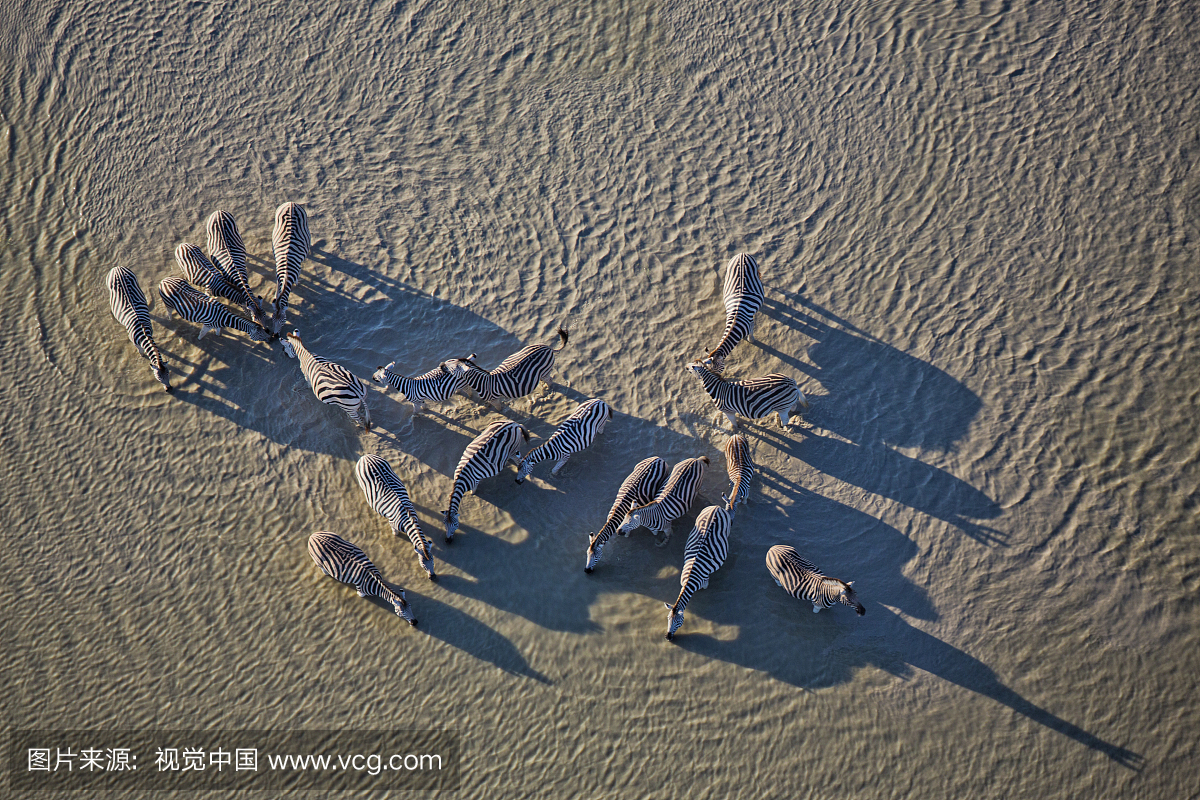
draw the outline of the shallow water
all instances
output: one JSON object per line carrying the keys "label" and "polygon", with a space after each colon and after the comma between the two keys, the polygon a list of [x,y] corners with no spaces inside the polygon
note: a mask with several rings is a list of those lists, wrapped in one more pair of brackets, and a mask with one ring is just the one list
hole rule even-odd
{"label": "shallow water", "polygon": [[[180,4],[156,2],[0,8],[0,81],[3,480],[3,720],[7,728],[456,729],[463,739],[463,797],[528,796],[1187,797],[1197,782],[1200,550],[1197,540],[1197,126],[1198,27],[1190,3],[875,3],[752,5],[611,2],[549,8],[540,3]],[[486,366],[572,322],[550,389],[515,403],[510,414],[544,438],[583,398],[604,397],[617,413],[600,440],[553,477],[544,463],[521,488],[505,472],[463,502],[461,536],[447,549],[437,532],[459,454],[497,414],[463,397],[424,413],[371,387],[372,434],[312,397],[294,360],[235,334],[205,338],[154,303],[155,333],[178,388],[165,395],[108,310],[103,275],[123,263],[152,295],[181,240],[204,244],[204,218],[219,207],[235,214],[251,255],[251,285],[272,297],[271,214],[286,199],[305,203],[315,244],[288,314],[310,348],[366,377],[387,360],[409,375],[474,350]],[[691,604],[675,646],[662,641],[691,518],[728,488],[721,451],[729,433],[684,365],[721,336],[723,264],[740,250],[756,255],[768,290],[756,337],[729,358],[730,375],[791,374],[813,402],[800,427],[784,432],[773,419],[747,426],[760,476],[735,522],[729,560]],[[645,456],[712,458],[697,504],[662,549],[644,531],[610,542],[594,575],[583,574],[588,531],[598,530],[624,475]],[[412,554],[365,505],[351,467],[363,452],[383,454],[406,483],[434,545],[441,582],[427,583]],[[419,630],[318,573],[304,549],[308,534],[328,528],[358,542],[415,606]],[[775,587],[762,561],[771,544],[788,543],[832,574],[855,582],[867,616],[839,607],[816,616]]]}

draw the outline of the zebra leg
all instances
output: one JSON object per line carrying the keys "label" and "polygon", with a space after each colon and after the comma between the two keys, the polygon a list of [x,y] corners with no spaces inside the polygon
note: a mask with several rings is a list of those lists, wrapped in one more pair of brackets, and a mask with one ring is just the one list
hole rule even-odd
{"label": "zebra leg", "polygon": [[789,421],[789,410],[779,410],[777,413],[782,427],[786,430],[788,429]]}
{"label": "zebra leg", "polygon": [[198,337],[198,339],[202,339],[209,333],[215,331],[220,335],[220,328],[208,324],[204,324]]}
{"label": "zebra leg", "polygon": [[[670,539],[672,533],[672,529],[669,525],[664,531],[655,531],[656,537],[656,547],[662,547],[666,546]],[[657,539],[657,533],[665,533],[664,537],[660,540]]]}
{"label": "zebra leg", "polygon": [[746,337],[749,342],[757,344],[757,343],[754,337],[755,324],[755,320],[756,319],[752,318],[749,324]]}
{"label": "zebra leg", "polygon": [[732,427],[732,430],[737,431],[739,428],[736,415],[728,411],[724,411],[725,416],[728,418]]}
{"label": "zebra leg", "polygon": [[782,588],[782,586],[781,582],[777,579],[775,579],[775,581],[776,585]]}
{"label": "zebra leg", "polygon": [[708,576],[701,581],[699,588],[704,589],[708,588],[709,580]]}
{"label": "zebra leg", "polygon": [[365,420],[365,431],[369,432],[372,426],[369,408],[364,397],[361,403],[361,407]]}
{"label": "zebra leg", "polygon": [[551,472],[552,475],[557,476],[562,467],[563,467],[571,455],[569,453],[558,460],[553,468]]}
{"label": "zebra leg", "polygon": [[813,613],[819,613],[822,609],[822,608],[819,604],[815,603],[813,605]]}

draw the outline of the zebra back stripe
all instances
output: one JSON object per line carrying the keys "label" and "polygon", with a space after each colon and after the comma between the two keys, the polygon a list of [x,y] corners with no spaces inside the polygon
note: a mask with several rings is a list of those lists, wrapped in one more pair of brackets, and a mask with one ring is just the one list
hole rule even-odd
{"label": "zebra back stripe", "polygon": [[253,298],[228,279],[225,273],[211,262],[198,245],[183,242],[175,250],[175,260],[184,278],[192,284],[204,290],[210,295],[224,298],[246,308],[253,309],[255,302]]}
{"label": "zebra back stripe", "polygon": [[587,573],[591,573],[599,559],[604,545],[619,529],[628,512],[635,504],[640,505],[651,502],[663,487],[668,474],[667,462],[658,457],[650,457],[638,463],[620,486],[605,523],[599,532],[590,538],[585,569]]}
{"label": "zebra back stripe", "polygon": [[708,357],[712,364],[712,369],[719,374],[723,372],[726,358],[741,340],[753,335],[755,315],[764,301],[764,289],[759,277],[757,261],[747,253],[741,253],[734,256],[727,264],[723,285],[723,299],[727,317],[726,326],[721,340],[715,349],[709,352]]}
{"label": "zebra back stripe", "polygon": [[205,335],[214,330],[219,334],[222,328],[231,328],[245,333],[254,341],[267,341],[270,337],[261,327],[232,313],[217,300],[206,296],[198,291],[182,278],[172,277],[161,281],[158,291],[165,305],[172,311],[188,322],[201,324],[202,328],[198,338],[202,339]]}
{"label": "zebra back stripe", "polygon": [[797,404],[806,402],[795,380],[782,374],[776,373],[743,381],[728,381],[709,369],[700,360],[689,365],[689,369],[701,380],[707,393],[717,407],[729,417],[732,424],[737,427],[735,416],[739,415],[751,419],[759,419],[773,413],[778,413],[782,425],[787,425],[787,415]]}
{"label": "zebra back stripe", "polygon": [[314,394],[321,402],[340,407],[355,423],[363,426],[367,432],[371,429],[370,413],[366,403],[366,388],[362,381],[343,367],[333,362],[314,355],[303,344],[298,331],[291,331],[285,341],[285,350],[290,355],[299,358],[302,371]]}
{"label": "zebra back stripe", "polygon": [[612,417],[612,409],[603,399],[594,399],[580,404],[543,444],[531,449],[519,466],[516,482],[520,484],[530,473],[534,465],[551,457],[557,460],[551,474],[557,475],[570,456],[588,447],[603,431],[607,423]]}
{"label": "zebra back stripe", "polygon": [[730,438],[724,449],[727,469],[732,488],[729,496],[722,495],[722,499],[726,504],[726,510],[733,514],[736,505],[747,502],[750,482],[755,474],[755,466],[751,458],[749,443],[743,435],[739,434]]}
{"label": "zebra back stripe", "polygon": [[461,366],[451,369],[444,363],[424,374],[413,378],[400,375],[392,371],[395,365],[394,361],[387,365],[379,367],[372,377],[375,382],[389,387],[398,392],[407,400],[423,408],[428,402],[449,400],[465,383],[465,374],[468,368]]}
{"label": "zebra back stripe", "polygon": [[210,215],[206,223],[207,243],[209,253],[225,276],[246,298],[245,302],[232,298],[228,298],[250,309],[257,323],[262,317],[262,309],[258,300],[251,291],[248,283],[247,254],[243,241],[233,216],[225,211],[219,210]]}
{"label": "zebra back stripe", "polygon": [[322,531],[311,535],[308,542],[308,550],[311,557],[321,571],[328,576],[355,587],[360,597],[379,597],[392,604],[396,614],[415,626],[417,621],[405,599],[403,590],[398,595],[384,584],[379,571],[360,548],[332,532]]}
{"label": "zebra back stripe", "polygon": [[106,278],[111,313],[124,328],[140,353],[149,360],[153,376],[170,392],[172,388],[169,383],[168,370],[153,339],[148,304],[134,273],[127,268],[118,266],[110,270]]}
{"label": "zebra back stripe", "polygon": [[274,334],[279,335],[284,325],[290,292],[299,278],[301,265],[311,252],[311,237],[309,231],[306,212],[302,205],[292,202],[286,202],[279,206],[275,214],[275,222],[272,239],[272,249],[275,262],[277,283],[275,301]]}
{"label": "zebra back stripe", "polygon": [[474,491],[482,479],[497,475],[510,460],[520,460],[520,444],[529,440],[529,430],[518,423],[501,420],[491,424],[467,446],[455,470],[453,488],[448,507],[444,514],[447,525],[446,541],[450,542],[458,525],[458,510],[462,498],[467,492]]}
{"label": "zebra back stripe", "polygon": [[549,375],[554,365],[556,353],[565,347],[569,337],[568,329],[560,326],[557,332],[560,337],[559,347],[553,349],[548,345],[541,344],[528,346],[506,358],[498,367],[490,372],[481,368],[470,359],[454,359],[448,364],[461,363],[469,367],[464,380],[484,401],[494,405],[496,400],[508,401],[523,397],[533,391],[539,383]]}
{"label": "zebra back stripe", "polygon": [[419,523],[416,512],[405,486],[387,461],[378,455],[366,454],[360,458],[355,467],[355,475],[369,506],[388,521],[394,535],[399,536],[402,528],[411,542],[420,564],[431,580],[437,580],[429,542],[425,537]]}
{"label": "zebra back stripe", "polygon": [[727,556],[732,517],[726,510],[716,506],[709,506],[700,512],[685,544],[684,563],[680,578],[681,590],[674,605],[665,604],[669,610],[667,639],[671,640],[683,621],[684,611],[695,592],[708,587],[710,576],[722,566]]}
{"label": "zebra back stripe", "polygon": [[793,597],[811,601],[814,613],[839,603],[853,607],[859,616],[865,614],[865,608],[859,603],[852,587],[853,582],[849,583],[823,575],[818,567],[801,557],[793,547],[786,545],[775,545],[769,549],[766,559],[766,565],[776,582]]}
{"label": "zebra back stripe", "polygon": [[685,514],[694,500],[703,477],[705,466],[710,463],[707,455],[696,458],[686,459],[676,464],[662,489],[650,503],[632,508],[621,527],[622,531],[629,532],[643,525],[654,531],[669,533],[672,522]]}

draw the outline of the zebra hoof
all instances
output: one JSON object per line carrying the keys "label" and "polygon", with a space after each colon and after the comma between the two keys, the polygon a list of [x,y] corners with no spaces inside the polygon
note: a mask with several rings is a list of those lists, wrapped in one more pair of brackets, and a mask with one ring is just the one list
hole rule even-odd
{"label": "zebra hoof", "polygon": [[594,570],[595,569],[587,568],[585,566],[585,573],[588,574],[592,574]]}
{"label": "zebra hoof", "polygon": [[674,634],[669,633],[665,635],[665,639],[669,642],[674,642]]}
{"label": "zebra hoof", "polygon": [[520,479],[515,479],[515,483],[518,485],[523,485],[523,483],[524,481]]}
{"label": "zebra hoof", "polygon": [[453,538],[454,537],[448,536],[446,537],[445,538],[445,542],[447,545],[452,544]]}
{"label": "zebra hoof", "polygon": [[437,575],[433,573],[429,573],[428,575],[428,579],[433,582],[437,582],[438,581],[438,577]]}
{"label": "zebra hoof", "polygon": [[409,622],[409,623],[411,627],[417,627],[418,625],[418,620],[414,619]]}
{"label": "zebra hoof", "polygon": [[164,390],[168,393],[172,393],[174,388],[170,386],[166,386]]}

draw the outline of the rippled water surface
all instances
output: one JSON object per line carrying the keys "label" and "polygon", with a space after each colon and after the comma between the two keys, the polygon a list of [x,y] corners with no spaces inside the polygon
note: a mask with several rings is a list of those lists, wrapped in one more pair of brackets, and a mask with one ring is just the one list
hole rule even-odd
{"label": "rippled water surface", "polygon": [[[174,3],[7,3],[0,7],[0,222],[2,478],[3,725],[16,728],[454,729],[465,744],[461,797],[1188,797],[1200,782],[1198,460],[1199,29],[1192,3],[639,3]],[[553,478],[544,464],[519,488],[510,469],[463,501],[461,536],[447,549],[437,531],[463,447],[498,414],[463,396],[424,413],[371,385],[372,433],[315,399],[282,349],[230,333],[197,341],[198,327],[150,309],[177,390],[164,394],[109,311],[102,277],[118,263],[132,268],[148,293],[170,274],[178,242],[204,243],[204,218],[220,207],[236,216],[251,255],[251,285],[272,296],[271,213],[287,199],[307,206],[314,243],[288,315],[312,349],[365,377],[391,359],[408,375],[474,350],[486,366],[572,322],[552,383],[507,412],[544,439],[580,400],[603,396],[617,413],[600,440]],[[725,261],[741,250],[756,255],[767,288],[755,344],[740,344],[728,366],[737,378],[782,371],[798,380],[813,404],[792,431],[769,419],[747,426],[760,474],[734,524],[728,561],[690,605],[675,645],[662,641],[692,518],[728,488],[721,449],[730,435],[685,364],[717,341],[724,325],[720,283]],[[644,531],[610,543],[595,574],[583,573],[586,545],[631,466],[646,456],[711,458],[697,502],[662,549]],[[434,585],[363,500],[352,466],[364,452],[384,455],[408,485],[443,577]],[[304,548],[309,533],[328,528],[358,542],[414,605],[420,629],[318,573]],[[817,615],[773,585],[763,558],[779,542],[857,586],[867,616],[840,607]]]}

